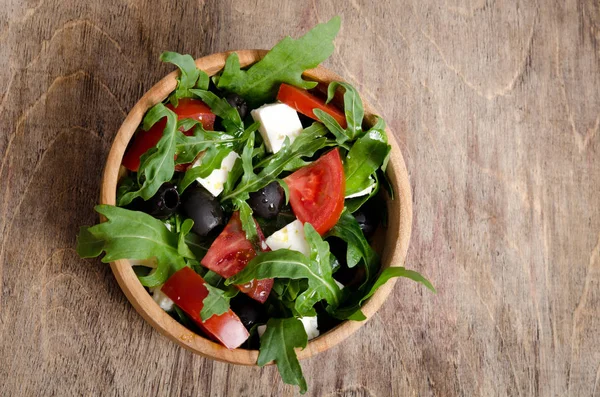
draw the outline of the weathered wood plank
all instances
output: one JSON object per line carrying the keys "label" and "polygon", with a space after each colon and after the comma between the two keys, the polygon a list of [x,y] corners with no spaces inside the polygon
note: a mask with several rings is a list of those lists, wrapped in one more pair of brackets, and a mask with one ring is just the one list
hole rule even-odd
{"label": "weathered wood plank", "polygon": [[410,172],[414,198],[414,232],[407,265],[428,274],[440,292],[434,297],[410,283],[400,283],[382,310],[346,343],[302,363],[312,395],[467,395],[553,395],[600,396],[600,170],[598,129],[600,121],[600,5],[592,0],[563,2],[459,1],[346,2],[208,1],[199,4],[112,0],[97,2],[42,0],[38,2],[11,1],[0,12],[0,368],[0,395],[106,394],[137,395],[294,395],[295,390],[280,383],[276,368],[247,368],[218,363],[192,355],[160,336],[133,311],[104,264],[79,259],[73,249],[78,226],[95,222],[91,207],[97,201],[101,168],[111,141],[124,116],[140,95],[172,68],[157,62],[162,50],[186,51],[196,56],[238,48],[269,48],[286,33],[294,36],[337,13],[344,17],[335,55],[325,64],[357,85],[365,97],[379,109],[399,140]]}

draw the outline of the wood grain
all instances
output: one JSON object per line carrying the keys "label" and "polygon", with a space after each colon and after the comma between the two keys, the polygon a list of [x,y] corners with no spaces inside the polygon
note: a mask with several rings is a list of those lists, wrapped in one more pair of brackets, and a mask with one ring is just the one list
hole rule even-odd
{"label": "wood grain", "polygon": [[344,344],[302,362],[312,396],[483,395],[600,396],[600,161],[599,157],[600,91],[600,6],[593,0],[542,1],[424,0],[376,2],[362,0],[294,2],[209,0],[197,3],[131,1],[11,0],[0,11],[0,368],[0,395],[295,395],[295,389],[281,384],[275,367],[261,369],[223,364],[191,354],[155,331],[131,308],[105,264],[79,259],[73,249],[77,227],[97,221],[91,207],[97,201],[101,169],[116,131],[137,99],[172,68],[156,61],[163,50],[187,51],[197,57],[238,48],[269,48],[286,33],[294,36],[338,13],[344,20],[335,52],[325,65],[355,84],[386,120],[399,141],[411,176],[414,210],[413,235],[406,265],[427,274],[440,291],[434,296],[409,282],[399,282],[383,308]]}

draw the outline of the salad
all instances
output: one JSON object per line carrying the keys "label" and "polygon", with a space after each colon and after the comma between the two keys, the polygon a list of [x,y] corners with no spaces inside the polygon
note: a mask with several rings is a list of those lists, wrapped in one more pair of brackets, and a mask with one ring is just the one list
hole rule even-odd
{"label": "salad", "polygon": [[[212,78],[197,68],[192,56],[166,52],[160,58],[179,67],[177,87],[164,102],[149,108],[121,163],[127,172],[117,186],[117,206],[101,205],[94,207],[107,221],[80,230],[77,249],[80,256],[90,258],[104,254],[103,263],[128,258],[138,278],[159,305],[181,324],[231,349],[259,349],[258,366],[275,361],[284,382],[299,386],[302,393],[308,390],[294,348],[304,348],[309,341],[345,320],[364,321],[361,305],[391,277],[407,277],[434,290],[430,282],[416,272],[398,266],[380,270],[379,254],[370,246],[375,235],[385,227],[384,195],[393,200],[393,191],[385,173],[390,151],[383,119],[365,129],[362,99],[350,84],[335,81],[324,87],[302,78],[303,71],[317,66],[331,54],[341,20],[337,17],[318,25],[300,39],[284,38],[259,61],[243,70],[236,53],[230,53],[223,70]],[[344,109],[337,108],[331,100],[338,94]]]}

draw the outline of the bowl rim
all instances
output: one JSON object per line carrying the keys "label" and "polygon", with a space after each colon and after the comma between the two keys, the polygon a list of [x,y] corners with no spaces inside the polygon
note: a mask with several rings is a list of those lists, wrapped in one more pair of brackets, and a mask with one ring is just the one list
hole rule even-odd
{"label": "bowl rim", "polygon": [[[241,349],[230,350],[215,342],[186,328],[159,307],[138,280],[128,260],[116,260],[110,264],[113,273],[120,287],[137,312],[158,331],[183,347],[202,356],[224,362],[245,365],[256,365],[258,351]],[[403,266],[405,262],[412,228],[412,199],[408,173],[400,148],[392,132],[386,128],[389,143],[392,148],[387,170],[388,177],[394,189],[395,201],[387,200],[388,214],[388,223],[381,263],[382,267],[393,266]],[[129,112],[115,136],[105,164],[100,195],[100,204],[116,205],[116,183],[123,172],[121,161],[129,141],[140,124],[145,113],[152,106],[164,100],[176,87],[176,79],[178,72],[174,71],[163,78],[145,93]],[[299,359],[307,358],[332,347],[346,339],[376,313],[391,292],[395,283],[395,279],[391,279],[372,296],[362,308],[367,320],[361,322],[345,320],[333,329],[308,342],[307,348],[296,350]],[[195,61],[198,68],[212,76],[224,67],[227,56],[233,52],[237,52],[242,68],[263,59],[268,50],[239,50],[217,53],[200,58]],[[305,71],[303,77],[324,83],[345,80],[338,75],[322,66]],[[369,125],[374,123],[376,111],[363,99],[366,120]]]}

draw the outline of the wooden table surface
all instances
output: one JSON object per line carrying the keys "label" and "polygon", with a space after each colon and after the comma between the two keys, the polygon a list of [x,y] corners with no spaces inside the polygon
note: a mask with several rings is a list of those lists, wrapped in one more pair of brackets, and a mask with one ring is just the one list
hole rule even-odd
{"label": "wooden table surface", "polygon": [[310,395],[321,396],[531,396],[600,396],[600,4],[596,1],[378,1],[239,1],[211,0],[183,6],[146,1],[8,0],[0,10],[0,396],[82,395],[280,396],[298,394],[296,389],[282,384],[276,369],[233,366],[197,357],[158,334],[132,309],[107,267],[98,260],[79,260],[74,248],[78,227],[97,221],[92,209],[98,198],[101,172],[111,141],[124,117],[140,96],[172,68],[157,61],[164,49],[190,53],[197,57],[230,49],[269,48],[285,35],[296,36],[337,14],[344,18],[334,54],[325,64],[353,83],[384,116],[400,143],[410,174],[414,197],[413,235],[406,266],[427,274],[439,291],[436,296],[410,282],[400,282],[380,312],[344,344],[303,362]]}

